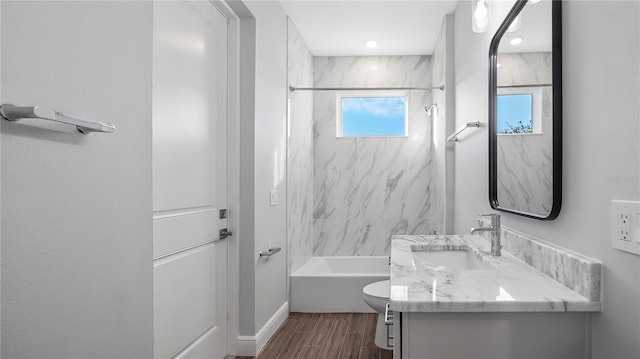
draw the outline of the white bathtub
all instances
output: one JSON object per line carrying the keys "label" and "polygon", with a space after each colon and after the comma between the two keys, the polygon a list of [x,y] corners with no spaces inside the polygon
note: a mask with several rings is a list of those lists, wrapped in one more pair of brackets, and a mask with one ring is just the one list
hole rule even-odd
{"label": "white bathtub", "polygon": [[362,288],[368,284],[378,281],[389,279],[389,256],[367,256],[339,257],[312,257],[300,268],[290,276],[291,290],[291,312],[321,313],[344,312],[375,312],[362,300]]}

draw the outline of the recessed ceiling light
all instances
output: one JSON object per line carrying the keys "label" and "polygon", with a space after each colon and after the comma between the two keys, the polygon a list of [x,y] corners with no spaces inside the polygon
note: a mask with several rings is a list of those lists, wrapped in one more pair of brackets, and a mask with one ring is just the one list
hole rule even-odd
{"label": "recessed ceiling light", "polygon": [[379,66],[377,65],[372,65],[371,64],[370,69],[374,71],[379,69]]}
{"label": "recessed ceiling light", "polygon": [[524,39],[520,36],[516,37],[515,37],[509,41],[513,45],[517,45],[522,43]]}
{"label": "recessed ceiling light", "polygon": [[372,49],[376,47],[377,47],[377,41],[373,40],[369,40],[365,41],[365,46]]}
{"label": "recessed ceiling light", "polygon": [[537,3],[541,1],[539,0],[529,0],[527,4],[535,4]]}

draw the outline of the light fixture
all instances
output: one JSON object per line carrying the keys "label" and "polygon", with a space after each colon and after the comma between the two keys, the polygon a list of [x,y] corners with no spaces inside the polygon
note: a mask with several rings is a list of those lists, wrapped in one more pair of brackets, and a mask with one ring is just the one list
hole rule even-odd
{"label": "light fixture", "polygon": [[379,69],[379,66],[377,65],[371,65],[370,68],[370,70],[374,71]]}
{"label": "light fixture", "polygon": [[529,5],[535,4],[541,1],[542,0],[530,0],[526,3]]}
{"label": "light fixture", "polygon": [[521,27],[522,23],[522,20],[520,15],[518,15],[513,21],[509,27],[508,26],[507,32],[513,32],[517,30]]}
{"label": "light fixture", "polygon": [[500,68],[502,66],[501,63],[497,63],[496,66],[498,68]]}
{"label": "light fixture", "polygon": [[477,33],[481,33],[486,32],[489,24],[490,6],[489,0],[473,0],[472,5],[472,28],[473,32]]}
{"label": "light fixture", "polygon": [[523,37],[519,36],[517,37],[515,37],[510,40],[510,44],[515,45],[521,44],[523,41],[524,40]]}
{"label": "light fixture", "polygon": [[377,47],[377,41],[373,40],[368,40],[366,41],[365,42],[365,46],[368,48],[372,49],[376,47]]}

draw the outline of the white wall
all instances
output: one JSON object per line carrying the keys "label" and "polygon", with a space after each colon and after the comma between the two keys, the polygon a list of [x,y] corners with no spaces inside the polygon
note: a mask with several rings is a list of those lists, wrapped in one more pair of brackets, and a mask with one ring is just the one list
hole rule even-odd
{"label": "white wall", "polygon": [[[559,217],[549,223],[503,214],[504,225],[598,259],[604,263],[603,311],[593,317],[593,358],[640,358],[640,313],[637,308],[640,297],[640,258],[611,248],[609,231],[610,201],[614,199],[640,200],[639,140],[640,54],[640,4],[635,2],[591,1],[565,1],[563,5],[563,129],[563,178],[563,204]],[[470,2],[460,1],[455,16],[456,88],[456,121],[458,126],[464,122],[480,120],[485,124],[487,120],[488,50],[491,33],[477,34],[470,32]],[[488,212],[487,131],[483,128],[456,145],[455,228],[456,233],[467,233],[470,227],[476,224],[476,215]],[[503,10],[502,16],[494,18],[493,30],[504,14]]]}
{"label": "white wall", "polygon": [[448,234],[453,232],[453,200],[454,164],[453,158],[454,152],[454,144],[445,140],[454,131],[455,113],[454,51],[454,15],[444,15],[438,38],[432,57],[433,85],[438,86],[445,85],[444,91],[432,91],[432,103],[438,105],[432,110],[433,132],[433,146],[435,151],[436,175],[436,187],[440,188],[440,201],[436,204],[442,212],[442,233]]}
{"label": "white wall", "polygon": [[[240,122],[238,128],[237,140],[239,144],[238,153],[239,171],[238,198],[239,202],[238,225],[233,240],[239,241],[239,303],[238,307],[239,317],[238,330],[240,335],[253,335],[255,331],[254,319],[255,315],[255,243],[254,182],[255,130],[254,125],[255,103],[255,19],[245,6],[239,7],[243,3],[234,1],[228,3],[240,17],[240,47],[239,51],[240,105],[239,112]],[[229,163],[235,163],[232,159]]]}
{"label": "white wall", "polygon": [[[255,327],[258,331],[287,300],[286,245],[286,140],[287,62],[287,17],[278,2],[261,2],[253,1],[246,4],[256,18],[256,66],[255,157],[255,252],[256,264],[255,291],[256,305]],[[259,259],[257,252],[267,250],[270,246],[283,248],[282,252],[268,259]],[[270,207],[270,192],[273,188],[279,191],[280,202],[278,206]]]}
{"label": "white wall", "polygon": [[81,135],[72,127],[59,125],[34,127],[1,120],[2,144],[2,355],[6,357],[79,358],[152,357],[152,323],[151,122],[152,2],[6,2],[2,1],[2,102],[48,106],[83,117],[116,123],[117,129],[114,134]]}
{"label": "white wall", "polygon": [[[241,34],[243,41],[252,41],[248,37],[255,36],[255,110],[252,116],[245,111],[241,115],[241,159],[243,163],[241,170],[241,207],[242,222],[254,228],[253,233],[242,235],[240,252],[240,326],[239,331],[241,336],[254,336],[287,301],[286,280],[286,156],[287,42],[287,19],[278,2],[246,1],[245,5],[255,19],[255,34]],[[258,251],[265,251],[270,247],[282,247],[282,252],[270,258],[259,258]],[[270,206],[270,192],[273,188],[279,191],[280,202],[279,206]],[[243,152],[242,145],[253,149],[253,153]],[[255,219],[248,224],[246,216]],[[247,203],[253,193],[252,203]],[[244,56],[253,56],[249,51]],[[253,181],[246,179],[251,174]]]}

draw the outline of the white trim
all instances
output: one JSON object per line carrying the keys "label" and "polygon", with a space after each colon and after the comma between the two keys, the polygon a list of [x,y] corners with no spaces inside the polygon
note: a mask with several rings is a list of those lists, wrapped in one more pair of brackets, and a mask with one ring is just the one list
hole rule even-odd
{"label": "white trim", "polygon": [[239,328],[239,265],[239,239],[243,234],[239,227],[239,186],[239,151],[240,95],[240,32],[241,28],[240,17],[231,7],[228,0],[209,0],[227,19],[227,68],[228,72],[227,77],[227,120],[227,190],[228,228],[235,234],[227,240],[227,334],[227,357],[235,357],[238,345],[237,341]]}
{"label": "white trim", "polygon": [[289,312],[289,303],[285,302],[276,312],[254,336],[238,336],[238,344],[237,348],[239,356],[257,356],[288,316]]}
{"label": "white trim", "polygon": [[178,353],[173,359],[183,359],[188,358],[189,355],[194,351],[204,342],[211,337],[214,332],[221,328],[215,327],[211,327],[203,334],[185,348]]}
{"label": "white trim", "polygon": [[235,233],[228,242],[228,284],[229,288],[228,315],[228,353],[233,354],[237,353],[238,344],[236,340],[239,330],[239,265],[239,239],[243,233],[239,229],[239,165],[239,154],[240,92],[240,20],[231,9],[227,8],[233,16],[229,16],[228,37],[229,74],[228,79],[229,87],[228,94],[229,98],[228,129],[228,160],[227,164],[228,186],[228,205],[229,220],[228,225],[230,230]]}

